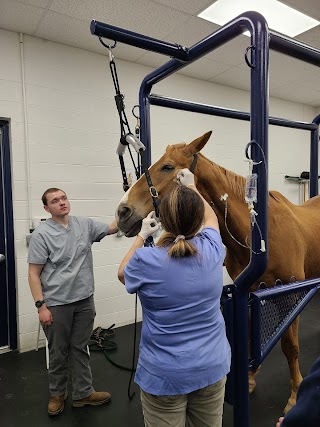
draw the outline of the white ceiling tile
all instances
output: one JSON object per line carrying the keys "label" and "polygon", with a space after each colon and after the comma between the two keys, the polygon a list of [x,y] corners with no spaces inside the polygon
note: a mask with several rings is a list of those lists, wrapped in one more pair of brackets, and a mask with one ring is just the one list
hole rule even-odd
{"label": "white ceiling tile", "polygon": [[35,6],[24,4],[15,0],[1,0],[0,27],[7,30],[11,31],[20,32],[28,34],[34,34],[37,27],[44,12],[44,8],[39,8]]}
{"label": "white ceiling tile", "polygon": [[214,53],[194,62],[181,70],[180,73],[187,76],[195,78],[199,78],[204,80],[213,81],[214,77],[219,75],[225,72],[231,68],[230,65],[224,63],[220,61],[216,61],[214,58]]}
{"label": "white ceiling tile", "polygon": [[230,68],[224,72],[210,79],[211,82],[233,87],[244,90],[250,90],[250,71],[247,66],[248,65],[244,64]]}
{"label": "white ceiling tile", "polygon": [[[319,26],[302,34],[297,36],[296,39],[298,39],[300,41],[304,42],[304,43],[317,48],[319,49],[320,47],[320,28]],[[319,3],[319,7],[320,9],[320,5]]]}
{"label": "white ceiling tile", "polygon": [[[98,38],[90,34],[90,21],[94,19],[157,39],[190,47],[207,37],[220,27],[195,16],[211,3],[211,0],[52,0],[1,0],[0,28],[33,36],[98,53],[107,56],[108,52],[100,44]],[[244,53],[251,41],[248,37],[240,36],[182,70],[181,74],[196,78],[246,90],[248,90],[250,74],[244,60]],[[286,99],[304,102],[311,106],[319,106],[319,97],[316,88],[320,87],[319,69],[271,50],[270,55],[270,89],[273,95]],[[142,64],[153,68],[158,67],[168,61],[168,57],[124,44],[119,42],[113,54],[117,58]],[[320,0],[281,0],[310,16],[320,19]],[[296,37],[300,41],[320,49],[320,28],[319,26]]]}
{"label": "white ceiling tile", "polygon": [[[37,30],[36,36],[42,38],[50,40],[59,43],[80,48],[105,55],[108,55],[108,50],[101,45],[98,38],[90,33],[89,23],[81,20],[72,18],[52,12],[48,12],[42,21]],[[114,53],[116,57],[130,61],[135,61],[141,54],[141,50],[137,48],[118,43]]]}
{"label": "white ceiling tile", "polygon": [[304,81],[304,76],[308,73],[312,73],[316,67],[308,63],[302,61],[274,51],[270,51],[270,87],[275,88],[283,85],[287,83],[299,80]]}
{"label": "white ceiling tile", "polygon": [[47,7],[52,0],[18,0],[19,3],[21,3],[36,6],[43,8],[47,8]]}
{"label": "white ceiling tile", "polygon": [[310,91],[307,87],[302,85],[298,85],[294,83],[290,83],[288,84],[274,89],[270,89],[270,95],[274,97],[279,98],[290,100],[290,101],[308,104],[317,100],[320,99],[320,90],[316,90]]}
{"label": "white ceiling tile", "polygon": [[170,7],[193,15],[198,14],[201,12],[206,8],[213,3],[213,0],[196,0],[198,1],[190,0],[157,0],[158,2]]}
{"label": "white ceiling tile", "polygon": [[320,13],[319,0],[282,0],[282,2],[311,17],[316,18],[314,19],[320,20]]}
{"label": "white ceiling tile", "polygon": [[122,28],[149,36],[162,39],[165,36],[176,26],[183,25],[189,17],[187,14],[174,10],[156,2],[145,0],[122,0],[118,1],[106,0],[95,0],[87,1],[69,0],[68,2],[64,0],[53,0],[50,9],[56,12],[70,16],[74,18],[91,21],[93,19],[113,25]]}

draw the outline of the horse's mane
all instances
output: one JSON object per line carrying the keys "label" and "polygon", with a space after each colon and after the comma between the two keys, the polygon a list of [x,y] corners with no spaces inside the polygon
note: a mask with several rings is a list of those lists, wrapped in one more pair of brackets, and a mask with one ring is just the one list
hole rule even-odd
{"label": "horse's mane", "polygon": [[[223,177],[223,179],[227,181],[235,195],[244,200],[246,179],[242,176],[235,173],[221,166],[210,160],[199,151],[198,156],[204,160],[204,162],[208,163],[208,170],[214,169],[217,172]],[[187,143],[177,143],[179,144],[170,145],[166,148],[173,150],[179,150],[187,148]]]}
{"label": "horse's mane", "polygon": [[209,165],[225,179],[230,186],[235,195],[244,200],[246,179],[242,176],[235,173],[221,166],[210,160],[206,157],[200,153],[199,152],[199,156],[201,156],[205,161],[209,163]]}

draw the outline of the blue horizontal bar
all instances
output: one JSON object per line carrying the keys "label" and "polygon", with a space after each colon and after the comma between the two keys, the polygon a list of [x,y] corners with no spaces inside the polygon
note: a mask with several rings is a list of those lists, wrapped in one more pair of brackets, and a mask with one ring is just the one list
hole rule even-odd
{"label": "blue horizontal bar", "polygon": [[250,293],[250,297],[257,298],[261,300],[267,300],[282,296],[291,293],[301,291],[308,288],[320,287],[320,278],[314,278],[316,279],[311,279],[303,281],[299,281],[286,284],[282,285],[278,285],[271,288],[263,289],[255,291]]}
{"label": "blue horizontal bar", "polygon": [[315,65],[320,67],[320,51],[314,47],[308,45],[295,39],[290,38],[282,34],[270,30],[270,48],[282,53]]}
{"label": "blue horizontal bar", "polygon": [[188,48],[182,46],[177,44],[173,44],[169,43],[137,33],[107,24],[98,21],[92,20],[90,27],[91,34],[98,36],[125,43],[126,44],[169,56],[185,61],[189,58]]}
{"label": "blue horizontal bar", "polygon": [[[250,113],[242,111],[230,109],[187,101],[173,98],[160,96],[161,95],[151,94],[148,98],[150,104],[163,107],[211,115],[247,121],[250,121]],[[317,124],[311,123],[288,120],[283,118],[269,117],[269,124],[290,128],[307,130],[312,131],[318,128]]]}

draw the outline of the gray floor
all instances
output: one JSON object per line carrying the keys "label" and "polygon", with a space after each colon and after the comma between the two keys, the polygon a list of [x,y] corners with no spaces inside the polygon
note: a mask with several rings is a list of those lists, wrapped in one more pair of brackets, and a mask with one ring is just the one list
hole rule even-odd
{"label": "gray floor", "polygon": [[[45,427],[55,425],[61,427],[82,427],[86,426],[103,427],[144,427],[138,388],[134,383],[130,390],[136,393],[132,401],[128,399],[128,386],[130,373],[114,366],[107,360],[103,353],[91,352],[91,362],[94,378],[94,385],[97,390],[109,390],[112,394],[111,402],[100,407],[78,408],[71,408],[71,399],[68,398],[64,412],[57,417],[49,418],[46,411],[48,398],[47,375],[44,348],[37,352],[33,351],[21,354],[17,353],[9,353],[0,355],[0,427]],[[280,415],[289,395],[289,376],[286,362],[278,343],[263,364],[261,371],[257,378],[257,387],[250,399],[250,427],[275,427],[275,423]],[[313,362],[320,354],[320,328],[319,321],[320,293],[318,293],[308,305],[301,316],[300,332],[300,343],[301,349],[300,362],[302,373],[306,375]],[[133,326],[117,328],[113,339],[118,345],[117,350],[108,354],[113,360],[122,365],[130,366],[132,357]],[[226,403],[224,415],[224,427],[233,427],[233,411],[231,406]]]}

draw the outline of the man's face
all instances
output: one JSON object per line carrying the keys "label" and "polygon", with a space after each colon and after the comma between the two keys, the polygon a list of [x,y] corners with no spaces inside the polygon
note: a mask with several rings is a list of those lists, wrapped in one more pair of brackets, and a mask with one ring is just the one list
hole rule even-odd
{"label": "man's face", "polygon": [[64,192],[60,190],[61,191],[54,192],[47,194],[47,205],[44,205],[44,209],[48,212],[54,217],[63,217],[69,214],[70,210],[70,204],[68,200],[67,196]]}

